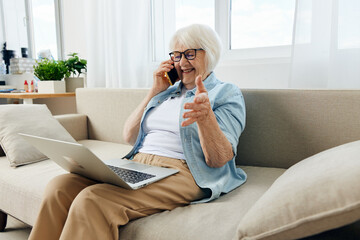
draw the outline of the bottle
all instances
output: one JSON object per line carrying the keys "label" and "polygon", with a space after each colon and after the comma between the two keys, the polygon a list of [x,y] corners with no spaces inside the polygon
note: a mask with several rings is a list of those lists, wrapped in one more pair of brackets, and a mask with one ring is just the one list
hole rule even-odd
{"label": "bottle", "polygon": [[27,92],[29,91],[29,88],[27,80],[25,80],[24,83],[24,91]]}
{"label": "bottle", "polygon": [[32,79],[31,82],[30,92],[34,92],[35,90],[34,86],[34,82]]}

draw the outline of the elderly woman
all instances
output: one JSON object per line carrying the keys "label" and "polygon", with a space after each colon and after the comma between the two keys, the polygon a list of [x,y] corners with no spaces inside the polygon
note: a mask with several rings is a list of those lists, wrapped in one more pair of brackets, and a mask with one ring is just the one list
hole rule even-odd
{"label": "elderly woman", "polygon": [[[171,210],[177,207],[185,206],[192,202],[207,202],[217,198],[223,193],[227,193],[245,182],[246,174],[235,166],[235,158],[239,136],[245,127],[245,107],[241,91],[234,85],[219,81],[212,72],[220,57],[221,45],[217,34],[209,27],[202,25],[192,25],[177,31],[171,41],[170,59],[162,62],[153,75],[154,83],[147,96],[127,120],[124,129],[124,138],[134,146],[126,158],[142,163],[178,169],[179,173],[137,190],[129,190],[108,184],[101,184],[74,174],[66,174],[58,177],[51,181],[46,190],[40,213],[29,239],[118,239],[118,227],[124,225],[133,220],[166,210]],[[172,87],[164,75],[173,68],[177,70],[180,79]]]}

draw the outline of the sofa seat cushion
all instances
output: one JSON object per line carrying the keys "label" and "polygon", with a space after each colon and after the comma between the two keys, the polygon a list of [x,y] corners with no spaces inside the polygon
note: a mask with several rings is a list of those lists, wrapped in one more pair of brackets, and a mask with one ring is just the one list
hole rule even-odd
{"label": "sofa seat cushion", "polygon": [[254,239],[271,240],[296,239],[316,234],[331,229],[340,227],[354,222],[360,219],[360,191],[359,187],[360,177],[360,140],[346,144],[324,151],[306,159],[294,165],[278,178],[270,188],[254,205],[246,214],[238,226],[236,239]]}
{"label": "sofa seat cushion", "polygon": [[242,169],[247,173],[248,177],[247,182],[238,188],[214,201],[202,204],[195,204],[185,207],[177,208],[171,211],[167,211],[131,222],[126,227],[120,227],[120,239],[136,240],[149,239],[166,240],[170,239],[175,240],[177,239],[182,240],[205,239],[207,240],[232,239],[236,230],[238,224],[248,210],[262,195],[271,185],[286,169],[243,166]]}
{"label": "sofa seat cushion", "polygon": [[51,160],[47,160],[15,168],[10,167],[6,157],[0,157],[0,202],[1,210],[9,214],[30,225],[33,225],[37,216],[41,202],[43,192],[48,182],[55,176],[66,173],[66,172]]}
{"label": "sofa seat cushion", "polygon": [[[48,182],[53,178],[61,174],[65,174],[67,172],[64,170],[51,160],[47,160],[15,168],[10,167],[7,158],[4,156],[0,158],[0,202],[1,210],[9,214],[30,225],[34,225],[40,206],[43,193]],[[81,140],[80,143],[86,146],[102,159],[109,159],[123,156],[131,150],[131,146],[127,145],[93,140]]]}

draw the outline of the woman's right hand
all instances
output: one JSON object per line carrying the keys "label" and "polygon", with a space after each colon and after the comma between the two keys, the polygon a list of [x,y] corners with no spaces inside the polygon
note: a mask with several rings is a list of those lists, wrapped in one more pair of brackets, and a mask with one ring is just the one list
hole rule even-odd
{"label": "woman's right hand", "polygon": [[153,77],[153,84],[152,89],[151,89],[154,95],[156,95],[161,92],[167,89],[170,85],[170,84],[166,78],[164,78],[164,74],[165,72],[169,72],[173,67],[174,69],[173,61],[169,59],[170,60],[163,61],[155,71],[154,70]]}
{"label": "woman's right hand", "polygon": [[147,95],[142,101],[139,105],[128,118],[125,123],[123,130],[123,137],[125,141],[132,145],[134,145],[139,132],[141,120],[144,110],[147,105],[152,98],[159,93],[167,89],[170,85],[167,79],[164,79],[163,76],[165,72],[169,72],[173,67],[173,60],[168,60],[161,63],[158,68],[154,71],[153,75],[154,81],[153,85],[150,91]]}

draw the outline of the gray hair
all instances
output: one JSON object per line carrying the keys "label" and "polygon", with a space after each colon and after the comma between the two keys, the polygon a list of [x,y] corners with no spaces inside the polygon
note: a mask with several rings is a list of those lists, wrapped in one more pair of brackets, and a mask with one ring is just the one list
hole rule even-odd
{"label": "gray hair", "polygon": [[206,53],[205,58],[208,72],[212,72],[216,66],[220,58],[221,53],[222,49],[221,41],[217,33],[213,29],[206,25],[198,24],[194,24],[186,27],[181,28],[177,30],[173,36],[170,41],[170,51],[174,51],[176,46],[179,45],[183,46],[189,49],[195,49],[200,48],[204,49]]}

